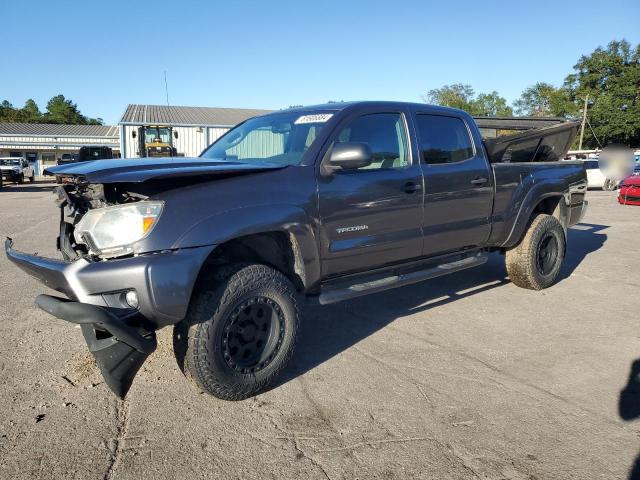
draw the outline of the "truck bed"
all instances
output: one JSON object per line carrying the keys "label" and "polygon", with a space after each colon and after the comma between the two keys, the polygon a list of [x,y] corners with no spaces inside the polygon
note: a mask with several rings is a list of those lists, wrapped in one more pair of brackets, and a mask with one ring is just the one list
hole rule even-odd
{"label": "truck bed", "polygon": [[493,138],[487,138],[483,139],[486,150],[491,163],[547,162],[561,160],[566,154],[578,131],[579,122],[565,122],[558,124],[529,130],[519,133]]}

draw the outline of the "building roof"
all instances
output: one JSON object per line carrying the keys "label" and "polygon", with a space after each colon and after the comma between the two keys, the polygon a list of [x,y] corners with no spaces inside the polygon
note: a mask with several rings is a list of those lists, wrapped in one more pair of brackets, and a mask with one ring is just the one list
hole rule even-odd
{"label": "building roof", "polygon": [[270,110],[227,108],[150,105],[129,104],[120,121],[120,124],[149,125],[174,125],[197,126],[234,126],[248,118],[272,112]]}
{"label": "building roof", "polygon": [[89,125],[46,124],[28,123],[0,123],[0,135],[19,136],[67,137],[118,137],[118,126]]}

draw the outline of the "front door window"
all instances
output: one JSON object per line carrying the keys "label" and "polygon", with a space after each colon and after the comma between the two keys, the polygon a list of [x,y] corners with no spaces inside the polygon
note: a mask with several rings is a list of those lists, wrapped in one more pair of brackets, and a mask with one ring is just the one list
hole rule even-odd
{"label": "front door window", "polygon": [[372,163],[359,170],[395,169],[406,168],[409,164],[406,131],[402,115],[398,113],[379,113],[375,114],[364,115],[356,119],[348,126],[341,130],[337,138],[337,142],[356,142],[369,144],[372,154]]}

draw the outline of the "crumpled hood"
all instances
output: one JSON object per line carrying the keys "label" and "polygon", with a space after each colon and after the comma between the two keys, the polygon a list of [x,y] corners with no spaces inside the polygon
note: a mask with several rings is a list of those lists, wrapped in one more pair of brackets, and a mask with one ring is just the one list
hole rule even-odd
{"label": "crumpled hood", "polygon": [[279,169],[286,167],[279,164],[255,164],[225,161],[195,157],[191,158],[179,157],[170,157],[166,158],[144,158],[99,160],[84,162],[77,162],[48,168],[43,172],[58,175],[70,175],[81,178],[88,183],[138,183],[153,179],[161,179],[208,175],[231,175]]}

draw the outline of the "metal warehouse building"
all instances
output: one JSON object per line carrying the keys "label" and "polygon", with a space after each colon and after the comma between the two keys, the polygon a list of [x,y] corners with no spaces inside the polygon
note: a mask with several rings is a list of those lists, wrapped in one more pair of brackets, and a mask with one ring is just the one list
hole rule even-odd
{"label": "metal warehouse building", "polygon": [[14,123],[0,123],[0,156],[22,157],[28,159],[35,167],[36,175],[41,175],[44,168],[54,165],[65,154],[72,155],[78,153],[80,147],[87,145],[93,145],[108,146],[114,149],[115,154],[120,148],[120,142],[117,126],[86,125],[42,124]]}
{"label": "metal warehouse building", "polygon": [[249,118],[271,112],[269,110],[224,108],[148,105],[129,104],[119,123],[120,150],[122,157],[139,157],[137,143],[132,134],[141,126],[165,126],[172,127],[174,132],[178,132],[178,138],[173,141],[179,155],[190,156],[198,156],[203,150],[235,125]]}

